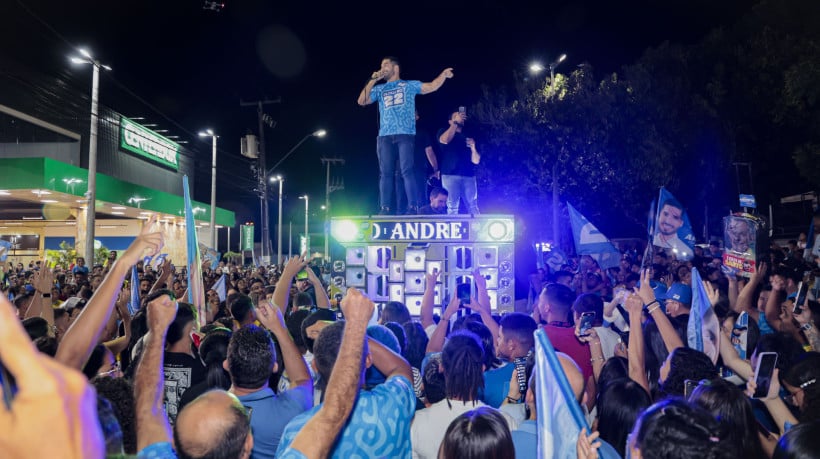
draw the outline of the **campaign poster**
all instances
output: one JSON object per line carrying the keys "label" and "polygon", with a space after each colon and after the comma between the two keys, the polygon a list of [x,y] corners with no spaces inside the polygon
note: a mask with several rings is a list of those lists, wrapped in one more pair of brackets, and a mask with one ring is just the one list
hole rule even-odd
{"label": "campaign poster", "polygon": [[756,258],[756,246],[758,227],[757,221],[751,218],[737,215],[731,215],[724,218],[724,245],[725,249],[723,257],[724,265],[735,270],[740,275],[744,277],[750,277],[755,271],[756,266],[755,262]]}

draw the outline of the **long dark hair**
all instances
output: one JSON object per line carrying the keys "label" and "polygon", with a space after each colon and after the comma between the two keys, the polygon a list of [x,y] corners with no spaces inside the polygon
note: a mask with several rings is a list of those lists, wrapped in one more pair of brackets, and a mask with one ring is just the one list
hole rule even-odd
{"label": "long dark hair", "polygon": [[600,437],[614,447],[622,457],[625,457],[625,450],[627,437],[633,428],[636,421],[644,410],[651,405],[652,400],[648,392],[636,382],[625,377],[607,382],[598,396],[596,405],[598,410],[598,422],[597,426],[600,433]]}
{"label": "long dark hair", "polygon": [[440,445],[438,457],[446,459],[512,459],[516,456],[511,434],[506,421],[500,412],[490,407],[478,407],[459,416],[451,422]]}
{"label": "long dark hair", "polygon": [[751,403],[740,388],[722,379],[718,378],[701,384],[689,395],[689,402],[706,409],[717,419],[728,426],[728,435],[727,440],[733,444],[733,450],[737,452],[738,457],[764,459],[763,449],[758,435],[757,425]]}
{"label": "long dark hair", "polygon": [[484,387],[483,365],[484,359],[484,353],[479,338],[473,333],[466,330],[460,330],[451,334],[442,351],[442,365],[444,370],[446,393],[448,399],[456,399],[465,402],[478,400],[478,394]]}
{"label": "long dark hair", "polygon": [[813,422],[797,424],[783,435],[778,442],[773,454],[772,459],[816,459],[820,450],[820,422],[816,421]]}
{"label": "long dark hair", "polygon": [[727,436],[726,428],[702,408],[690,405],[679,399],[668,399],[651,406],[640,417],[633,432],[633,441],[644,459],[721,459],[733,457],[736,452],[732,450],[730,443],[725,440]]}
{"label": "long dark hair", "polygon": [[801,389],[803,392],[804,400],[799,419],[800,423],[820,420],[820,353],[816,352],[809,352],[800,356],[796,361],[782,376],[782,381],[793,387]]}
{"label": "long dark hair", "polygon": [[199,350],[200,357],[207,369],[206,382],[208,388],[220,388],[225,389],[230,386],[230,378],[227,372],[224,370],[223,363],[227,357],[227,351],[232,333],[229,329],[217,328],[206,335],[201,342]]}

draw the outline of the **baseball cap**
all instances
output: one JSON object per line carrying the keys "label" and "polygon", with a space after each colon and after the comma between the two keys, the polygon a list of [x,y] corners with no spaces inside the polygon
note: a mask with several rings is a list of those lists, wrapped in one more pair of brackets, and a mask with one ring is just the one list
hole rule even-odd
{"label": "baseball cap", "polygon": [[307,271],[303,270],[296,274],[296,280],[304,280],[308,279],[308,275]]}
{"label": "baseball cap", "polygon": [[692,299],[692,291],[691,287],[685,284],[679,283],[674,283],[667,291],[665,297],[668,300],[674,300],[686,305],[691,305]]}

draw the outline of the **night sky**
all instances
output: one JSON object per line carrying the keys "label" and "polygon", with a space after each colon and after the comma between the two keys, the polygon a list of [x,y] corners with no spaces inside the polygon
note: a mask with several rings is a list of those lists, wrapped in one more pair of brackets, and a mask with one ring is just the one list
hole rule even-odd
{"label": "night sky", "polygon": [[[362,215],[377,210],[376,106],[358,107],[356,97],[385,54],[400,58],[403,78],[430,81],[448,66],[456,73],[438,92],[416,98],[425,125],[431,130],[446,126],[447,115],[458,106],[477,102],[483,83],[495,87],[512,84],[514,72],[523,73],[534,58],[546,63],[563,52],[569,55],[558,71],[568,72],[583,61],[592,65],[598,78],[636,60],[646,48],[668,41],[693,44],[714,27],[731,25],[751,9],[755,1],[731,0],[645,1],[629,0],[621,2],[581,1],[502,2],[489,0],[438,2],[280,2],[256,0],[227,0],[221,13],[203,9],[203,0],[86,1],[6,0],[0,5],[2,53],[47,75],[66,74],[81,93],[90,92],[90,69],[72,66],[67,59],[74,45],[87,47],[95,57],[114,68],[101,82],[101,102],[130,117],[141,116],[189,142],[202,158],[197,167],[197,200],[209,201],[210,144],[195,137],[197,131],[211,126],[220,136],[218,205],[236,211],[238,221],[258,219],[258,200],[250,190],[254,186],[248,162],[239,155],[239,137],[258,130],[255,108],[240,107],[239,101],[281,97],[282,103],[264,107],[277,124],[267,131],[269,167],[308,133],[323,127],[329,134],[323,139],[309,139],[278,170],[285,178],[286,215],[293,214],[296,223],[304,206],[296,197],[307,192],[316,202],[324,200],[325,171],[319,160],[320,156],[343,157],[348,163],[332,174],[344,177],[346,190],[332,195],[336,211]],[[274,201],[270,214],[277,215]]]}

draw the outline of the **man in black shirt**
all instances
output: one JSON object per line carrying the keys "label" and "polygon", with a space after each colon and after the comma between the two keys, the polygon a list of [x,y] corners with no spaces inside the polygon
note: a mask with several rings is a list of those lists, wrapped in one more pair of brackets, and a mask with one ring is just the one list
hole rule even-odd
{"label": "man in black shirt", "polygon": [[447,212],[447,206],[448,192],[446,189],[439,187],[434,187],[431,191],[429,197],[429,204],[419,208],[419,215],[445,215]]}
{"label": "man in black shirt", "polygon": [[481,157],[476,148],[475,140],[464,135],[463,130],[467,117],[464,111],[453,112],[449,120],[450,127],[439,131],[438,136],[439,145],[442,156],[440,164],[442,186],[449,192],[447,203],[447,214],[458,214],[460,199],[464,200],[471,215],[479,215],[479,210],[477,204],[477,191],[475,175],[475,167],[480,161]]}

